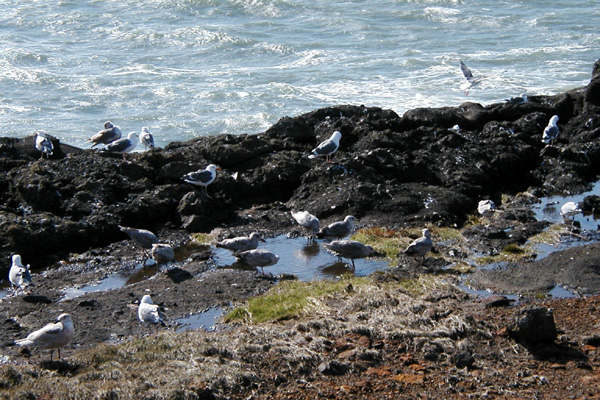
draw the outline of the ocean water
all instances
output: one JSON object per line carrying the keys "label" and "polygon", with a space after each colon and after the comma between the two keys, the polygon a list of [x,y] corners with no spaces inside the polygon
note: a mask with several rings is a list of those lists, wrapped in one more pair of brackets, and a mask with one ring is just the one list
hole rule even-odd
{"label": "ocean water", "polygon": [[[600,57],[600,2],[579,0],[546,1],[486,0],[384,0],[378,1],[250,0],[9,0],[0,2],[0,118],[1,136],[24,137],[40,128],[70,144],[87,148],[86,142],[108,119],[120,126],[125,134],[149,125],[159,146],[204,135],[261,133],[281,118],[340,104],[361,104],[395,110],[399,115],[414,107],[456,106],[467,100],[487,104],[523,93],[532,95],[553,94],[588,84],[594,62]],[[457,63],[462,59],[477,77],[485,76],[483,82],[466,95],[459,86],[465,82]]]}

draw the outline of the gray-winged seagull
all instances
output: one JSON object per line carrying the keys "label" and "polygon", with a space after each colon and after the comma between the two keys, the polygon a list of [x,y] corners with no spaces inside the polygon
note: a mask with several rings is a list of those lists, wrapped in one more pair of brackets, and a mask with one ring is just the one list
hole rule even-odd
{"label": "gray-winged seagull", "polygon": [[518,105],[523,104],[528,102],[528,98],[526,94],[521,94],[520,96],[510,97],[511,98],[504,100],[507,102],[514,105]]}
{"label": "gray-winged seagull", "polygon": [[174,250],[170,244],[158,243],[153,243],[151,253],[153,258],[157,263],[162,264],[166,264],[170,262],[175,260],[175,254]]}
{"label": "gray-winged seagull", "polygon": [[139,136],[140,141],[144,146],[146,150],[149,146],[149,148],[153,149],[155,147],[154,143],[154,139],[152,134],[147,126],[143,126],[145,127],[142,127],[141,132]]}
{"label": "gray-winged seagull", "polygon": [[15,292],[18,288],[22,290],[26,287],[32,284],[32,279],[29,265],[25,266],[22,263],[21,257],[18,253],[11,256],[12,262],[11,267],[9,271],[9,280],[15,288]]}
{"label": "gray-winged seagull", "polygon": [[340,239],[350,235],[353,229],[353,225],[356,220],[357,219],[353,216],[350,215],[345,217],[344,221],[339,221],[332,223],[327,226],[323,228],[317,233],[317,237],[321,238],[326,237],[331,237]]}
{"label": "gray-winged seagull", "polygon": [[41,152],[40,160],[46,155],[46,158],[49,158],[53,153],[54,148],[52,143],[50,139],[46,135],[45,131],[40,130],[40,131],[35,132],[35,148]]}
{"label": "gray-winged seagull", "polygon": [[319,232],[320,228],[320,222],[318,218],[307,211],[301,211],[297,212],[291,212],[292,216],[297,223],[306,229],[308,236],[309,241],[314,240],[315,234]]}
{"label": "gray-winged seagull", "polygon": [[109,121],[104,122],[104,129],[95,134],[87,141],[93,143],[92,148],[99,144],[108,144],[112,142],[121,138],[122,133],[120,127],[115,125]]}
{"label": "gray-winged seagull", "polygon": [[255,267],[261,267],[262,274],[264,274],[264,267],[275,265],[279,260],[279,256],[278,256],[270,251],[263,249],[254,249],[250,250],[239,252],[234,253],[234,256],[246,264]]}
{"label": "gray-winged seagull", "polygon": [[330,243],[325,243],[322,245],[339,257],[349,258],[352,263],[352,268],[355,269],[355,264],[354,260],[358,258],[364,258],[369,256],[374,253],[374,249],[370,246],[357,241],[351,240],[343,240],[339,241],[333,241]]}
{"label": "gray-winged seagull", "polygon": [[52,323],[48,324],[42,328],[31,333],[24,339],[17,340],[15,343],[21,346],[31,346],[38,347],[42,349],[51,349],[51,354],[50,358],[51,362],[54,349],[58,349],[58,357],[61,358],[60,353],[60,349],[70,343],[74,334],[74,329],[71,315],[64,313],[57,318],[56,323]]}
{"label": "gray-winged seagull", "polygon": [[153,244],[159,243],[157,236],[152,232],[148,230],[128,227],[123,226],[119,226],[120,230],[125,233],[133,240],[141,246],[146,253],[146,249],[151,249]]}
{"label": "gray-winged seagull", "polygon": [[542,142],[548,144],[556,140],[559,134],[559,129],[557,125],[559,118],[556,114],[550,119],[548,124],[544,130],[542,136]]}
{"label": "gray-winged seagull", "polygon": [[467,94],[468,96],[469,89],[474,86],[480,83],[483,79],[484,78],[475,78],[472,73],[470,69],[462,62],[464,61],[460,61],[460,68],[462,72],[464,77],[467,81],[467,82],[461,85],[461,90],[462,88],[466,96]]}
{"label": "gray-winged seagull", "polygon": [[312,159],[319,156],[325,156],[327,162],[331,162],[331,156],[337,151],[339,147],[339,143],[342,135],[340,131],[335,131],[330,138],[320,143],[316,148],[312,150],[310,155],[308,157]]}
{"label": "gray-winged seagull", "polygon": [[130,152],[134,150],[137,145],[138,141],[138,137],[137,133],[133,131],[129,133],[127,138],[122,138],[107,144],[105,150],[109,152],[114,153],[122,154],[123,160],[126,162],[130,162],[125,158],[125,154]]}
{"label": "gray-winged seagull", "polygon": [[258,247],[259,241],[265,242],[265,240],[261,237],[259,233],[253,232],[249,236],[233,237],[235,238],[226,239],[216,244],[217,247],[225,248],[233,251],[237,252],[255,249]]}
{"label": "gray-winged seagull", "polygon": [[186,182],[196,186],[200,186],[203,190],[204,195],[210,198],[212,197],[207,194],[207,186],[215,180],[216,176],[216,171],[220,169],[220,168],[213,164],[209,164],[205,169],[189,173],[183,176],[183,180]]}
{"label": "gray-winged seagull", "polygon": [[423,262],[426,254],[433,248],[433,244],[430,231],[426,228],[422,230],[422,237],[415,240],[404,250],[403,254],[416,257],[421,256]]}

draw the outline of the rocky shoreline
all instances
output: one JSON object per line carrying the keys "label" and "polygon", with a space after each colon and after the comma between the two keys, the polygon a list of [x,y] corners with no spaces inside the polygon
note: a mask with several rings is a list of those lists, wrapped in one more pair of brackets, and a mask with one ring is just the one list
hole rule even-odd
{"label": "rocky shoreline", "polygon": [[[216,307],[227,307],[268,291],[276,282],[253,271],[211,270],[209,246],[196,245],[180,256],[175,268],[118,289],[87,294],[72,300],[63,300],[65,287],[82,286],[124,270],[134,269],[141,259],[140,252],[119,229],[119,225],[149,229],[177,247],[189,246],[190,233],[247,234],[255,230],[271,236],[280,234],[303,235],[290,216],[290,211],[309,210],[325,224],[352,214],[361,220],[358,227],[381,227],[397,230],[427,226],[457,229],[465,239],[469,250],[442,243],[436,244],[436,253],[461,258],[460,251],[493,255],[510,245],[522,245],[549,225],[536,220],[530,207],[547,194],[584,192],[600,173],[600,60],[595,63],[590,85],[555,96],[531,96],[526,104],[499,103],[486,106],[468,102],[457,107],[412,109],[402,116],[381,108],[349,105],[324,108],[300,116],[282,118],[264,133],[203,137],[132,155],[128,164],[119,156],[62,144],[58,133],[49,132],[56,151],[50,159],[40,159],[31,137],[22,139],[0,138],[0,274],[7,276],[11,254],[20,253],[35,275],[36,288],[27,296],[8,296],[0,304],[5,317],[0,334],[6,356],[20,356],[12,342],[33,327],[63,311],[76,314],[77,335],[71,348],[88,349],[99,343],[114,342],[146,332],[135,320],[135,306],[141,295],[151,292],[174,318]],[[481,286],[500,292],[535,292],[553,285],[566,283],[580,294],[599,294],[600,245],[591,244],[555,254],[522,268],[478,272],[472,275]],[[209,188],[211,199],[182,181],[183,174],[206,167],[210,162],[222,168]],[[306,158],[312,148],[336,129],[343,135],[333,163]],[[488,224],[471,222],[479,200],[492,198],[503,210],[502,215]],[[541,140],[541,133],[552,115],[559,115],[560,134],[555,144],[547,147]],[[431,263],[442,268],[448,260],[438,256]],[[590,199],[584,211],[594,212],[596,199]],[[401,260],[397,270],[408,270]]]}

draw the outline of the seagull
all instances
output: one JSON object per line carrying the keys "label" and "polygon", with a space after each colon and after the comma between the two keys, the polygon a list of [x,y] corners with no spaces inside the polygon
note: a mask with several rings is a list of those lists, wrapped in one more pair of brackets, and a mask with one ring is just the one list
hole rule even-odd
{"label": "seagull", "polygon": [[9,279],[11,283],[15,288],[15,291],[19,289],[23,290],[26,287],[32,284],[32,279],[30,271],[30,265],[23,266],[20,255],[15,253],[12,257],[12,264],[9,273]]}
{"label": "seagull", "polygon": [[314,149],[308,157],[312,159],[319,156],[325,156],[327,162],[331,162],[331,156],[337,151],[339,147],[339,143],[342,135],[340,131],[334,131],[330,138],[322,142]]}
{"label": "seagull", "polygon": [[238,252],[256,249],[258,247],[259,241],[266,242],[262,238],[259,233],[253,232],[247,237],[243,236],[226,239],[216,244],[217,247],[225,248],[233,251]]}
{"label": "seagull", "polygon": [[134,150],[137,145],[138,141],[138,137],[136,132],[130,132],[127,138],[122,138],[107,144],[105,150],[109,152],[117,153],[122,154],[124,162],[130,163],[125,157],[125,154],[130,152]]}
{"label": "seagull", "polygon": [[319,232],[320,228],[320,222],[318,218],[307,211],[302,211],[298,212],[291,212],[292,216],[297,223],[306,229],[309,235],[309,240],[314,239],[314,235]]}
{"label": "seagull", "polygon": [[353,225],[356,220],[354,216],[348,215],[350,216],[346,216],[344,220],[335,222],[323,228],[318,232],[316,236],[320,238],[325,237],[332,237],[340,239],[347,236],[351,234],[353,229]]}
{"label": "seagull", "polygon": [[495,203],[491,200],[487,199],[489,200],[483,200],[479,201],[478,206],[478,211],[483,217],[490,218],[494,215],[497,210]]}
{"label": "seagull", "polygon": [[122,133],[120,127],[115,125],[109,121],[104,122],[104,129],[100,131],[89,139],[88,142],[95,143],[90,147],[94,147],[99,144],[108,144],[121,138]]}
{"label": "seagull", "polygon": [[279,256],[278,256],[270,251],[263,249],[254,249],[250,250],[239,252],[234,253],[234,256],[243,262],[251,266],[256,267],[261,267],[262,272],[264,275],[264,269],[263,267],[275,265],[279,260]]}
{"label": "seagull", "polygon": [[511,98],[504,100],[507,102],[514,105],[520,105],[525,103],[528,102],[528,98],[526,94],[522,94],[519,96],[513,97],[509,97]]}
{"label": "seagull", "polygon": [[144,126],[143,128],[142,126],[141,132],[139,136],[140,141],[144,146],[146,150],[149,146],[152,150],[155,146],[154,143],[154,139],[148,127]]}
{"label": "seagull", "polygon": [[167,244],[157,243],[153,243],[151,253],[153,258],[157,263],[162,264],[166,264],[171,261],[175,260],[175,255],[174,250],[171,245]]}
{"label": "seagull", "polygon": [[51,362],[54,349],[58,349],[58,357],[61,358],[60,353],[60,349],[70,343],[74,334],[74,329],[71,315],[65,313],[58,316],[56,323],[50,323],[42,328],[31,333],[24,339],[17,340],[15,343],[21,346],[33,346],[51,350],[50,360]]}
{"label": "seagull", "polygon": [[332,241],[331,243],[327,243],[323,244],[326,248],[334,253],[339,257],[343,257],[351,259],[352,265],[352,269],[355,270],[355,264],[354,260],[358,258],[364,258],[369,256],[374,253],[374,249],[370,246],[357,241],[351,240],[342,240],[340,241]]}
{"label": "seagull", "polygon": [[165,326],[166,325],[163,319],[167,317],[161,311],[159,306],[154,304],[151,299],[150,295],[144,295],[142,298],[138,307],[138,317],[140,321],[145,325],[154,324],[152,325],[157,325],[158,330],[158,324]]}
{"label": "seagull", "polygon": [[571,202],[567,202],[561,206],[561,215],[566,218],[575,217],[575,215],[582,212],[582,210],[579,205],[578,203],[570,201]]}
{"label": "seagull", "polygon": [[207,197],[211,198],[207,192],[207,186],[215,180],[216,176],[216,171],[221,169],[213,164],[209,164],[204,170],[200,170],[193,172],[191,172],[183,176],[184,181],[193,185],[199,186],[203,188],[203,192]]}
{"label": "seagull", "polygon": [[410,256],[418,256],[422,257],[422,262],[424,261],[425,255],[432,249],[433,245],[430,232],[427,228],[422,230],[422,237],[415,240],[407,247],[403,253]]}
{"label": "seagull", "polygon": [[54,148],[50,139],[46,137],[46,132],[41,130],[36,132],[35,133],[35,148],[41,152],[41,155],[40,159],[44,159],[43,158],[45,154],[48,159],[53,153]]}
{"label": "seagull", "polygon": [[484,78],[475,78],[472,73],[470,69],[462,62],[464,61],[460,61],[460,68],[467,82],[460,86],[462,90],[463,88],[465,95],[468,95],[468,92],[470,88],[480,83],[483,79]]}
{"label": "seagull", "polygon": [[557,115],[553,115],[555,116],[552,116],[542,135],[542,142],[548,144],[549,144],[554,141],[555,141],[559,134],[559,129],[557,125],[557,123],[559,118]]}
{"label": "seagull", "polygon": [[148,230],[128,227],[123,226],[119,226],[120,230],[125,233],[133,240],[141,246],[146,253],[146,249],[151,249],[153,244],[159,243],[157,236],[152,232]]}

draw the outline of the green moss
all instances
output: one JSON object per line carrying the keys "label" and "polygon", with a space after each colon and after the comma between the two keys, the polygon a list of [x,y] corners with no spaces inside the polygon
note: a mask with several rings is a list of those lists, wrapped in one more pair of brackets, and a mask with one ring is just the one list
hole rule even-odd
{"label": "green moss", "polygon": [[265,294],[251,299],[246,305],[236,308],[224,317],[226,322],[234,322],[257,323],[282,320],[298,317],[310,311],[318,313],[325,311],[327,307],[323,302],[324,297],[333,295],[346,293],[368,282],[370,278],[361,278],[345,277],[337,281],[324,280],[311,282],[289,281],[282,282]]}
{"label": "green moss", "polygon": [[194,233],[190,236],[194,239],[193,240],[201,244],[206,244],[210,243],[214,240],[214,236],[210,234],[204,233]]}

